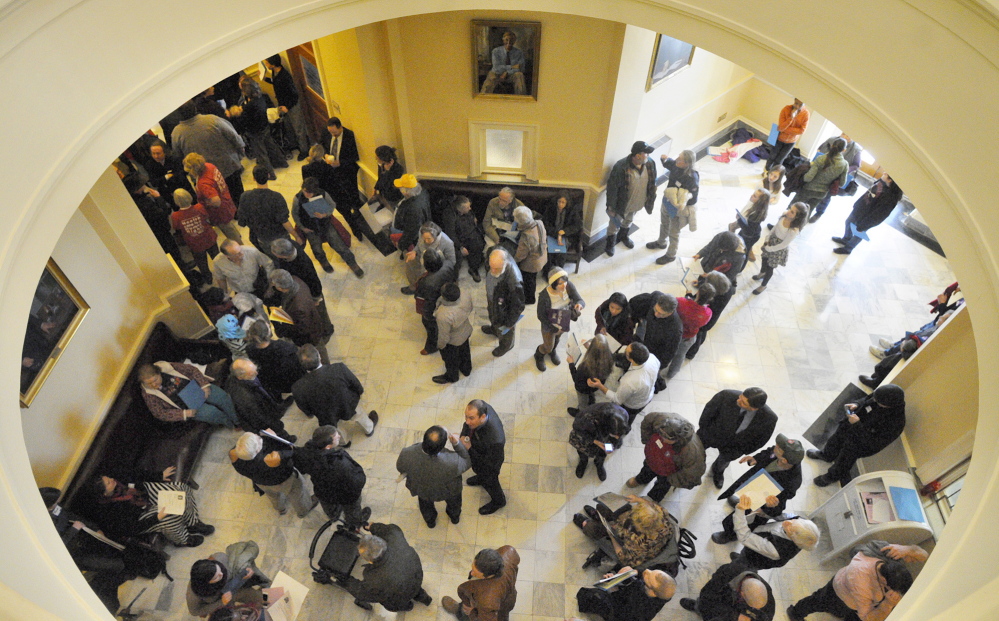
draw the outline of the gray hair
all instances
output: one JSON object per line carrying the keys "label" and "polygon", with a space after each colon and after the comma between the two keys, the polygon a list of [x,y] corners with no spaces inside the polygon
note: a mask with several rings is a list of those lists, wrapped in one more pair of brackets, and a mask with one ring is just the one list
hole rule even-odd
{"label": "gray hair", "polygon": [[413,197],[417,196],[421,194],[423,190],[421,185],[418,181],[417,184],[412,188],[399,188],[401,193],[408,197]]}
{"label": "gray hair", "polygon": [[800,549],[811,551],[816,547],[820,536],[820,530],[816,524],[810,520],[799,518],[793,521],[794,526],[788,536]]}
{"label": "gray hair", "polygon": [[713,270],[704,276],[704,281],[713,286],[716,292],[716,295],[722,295],[727,294],[731,287],[731,282],[728,277],[717,271]]}
{"label": "gray hair", "polygon": [[259,454],[263,447],[263,441],[261,437],[254,433],[250,432],[244,432],[237,441],[235,447],[235,453],[237,457],[242,460],[249,460],[253,459]]}
{"label": "gray hair", "polygon": [[292,288],[294,284],[293,276],[286,270],[280,269],[276,269],[270,274],[269,279],[270,284],[276,288],[284,290],[288,290]]}
{"label": "gray hair", "polygon": [[232,298],[233,305],[241,312],[249,312],[255,309],[257,305],[261,300],[252,294],[245,292],[241,292],[234,295]]}
{"label": "gray hair", "polygon": [[653,293],[653,301],[655,306],[659,306],[664,312],[671,314],[675,311],[678,305],[677,299],[672,295],[657,291]]}
{"label": "gray hair", "polygon": [[505,186],[499,190],[498,194],[502,194],[504,193],[508,194],[512,197],[510,198],[515,198],[515,193],[511,187]]}
{"label": "gray hair", "polygon": [[381,558],[387,549],[387,543],[381,537],[365,533],[360,535],[358,546],[359,555],[367,562],[374,562]]}
{"label": "gray hair", "polygon": [[271,252],[275,255],[282,257],[288,257],[289,260],[293,260],[297,254],[297,250],[292,242],[286,238],[279,238],[272,241],[270,246]]}
{"label": "gray hair", "polygon": [[175,204],[180,208],[191,206],[193,203],[193,197],[188,191],[182,188],[178,188],[173,193],[173,199]]}
{"label": "gray hair", "polygon": [[696,170],[696,154],[691,150],[687,149],[682,151],[681,153],[687,165],[686,172],[688,176],[693,174]]}

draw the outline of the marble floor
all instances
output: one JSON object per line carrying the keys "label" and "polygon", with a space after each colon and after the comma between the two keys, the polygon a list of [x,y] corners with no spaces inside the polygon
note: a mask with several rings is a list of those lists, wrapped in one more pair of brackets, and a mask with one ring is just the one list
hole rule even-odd
{"label": "marble floor", "polygon": [[[363,501],[373,509],[372,520],[399,524],[424,561],[424,586],[435,602],[404,614],[408,621],[451,618],[438,604],[443,595],[454,595],[479,548],[511,544],[522,556],[513,621],[560,619],[577,615],[575,592],[599,578],[597,569],[579,569],[593,547],[570,521],[574,512],[600,492],[624,490],[624,481],[638,471],[643,458],[637,430],[626,439],[624,448],[607,460],[608,479],[600,484],[591,468],[581,480],[574,477],[575,452],[567,443],[571,420],[564,409],[576,400],[566,365],[538,372],[531,356],[540,339],[539,323],[530,306],[517,330],[516,349],[498,360],[490,356],[494,341],[476,329],[472,339],[473,375],[445,388],[429,381],[444,368],[438,356],[419,356],[425,333],[410,298],[398,293],[406,281],[397,255],[383,257],[368,243],[355,250],[367,276],[357,280],[334,254],[335,274],[322,276],[336,333],[330,344],[330,355],[348,365],[366,386],[362,406],[378,410],[382,420],[372,438],[357,437],[350,452],[368,471]],[[762,386],[779,418],[777,431],[798,437],[846,383],[874,368],[867,346],[926,322],[928,301],[955,279],[946,260],[884,225],[849,256],[834,255],[830,235],[839,235],[853,198],[836,198],[822,220],[806,228],[792,247],[788,266],[778,269],[766,292],[752,296],[748,278],[759,266],[748,266],[738,291],[699,353],[645,411],[675,411],[695,422],[704,404],[719,389]],[[344,590],[311,582],[308,553],[312,537],[325,518],[319,508],[304,519],[279,515],[225,462],[237,432],[219,431],[213,436],[195,476],[202,488],[197,497],[204,519],[218,529],[199,549],[173,549],[169,568],[176,581],[139,579],[122,588],[122,604],[148,586],[133,608],[149,619],[189,619],[184,598],[191,563],[233,542],[251,538],[261,546],[260,568],[272,577],[281,569],[311,588],[299,619],[362,621],[373,614],[355,607]],[[475,509],[486,501],[481,489],[465,487],[462,522],[428,529],[393,466],[399,450],[420,439],[425,428],[438,423],[457,431],[465,404],[474,397],[486,400],[501,414],[509,441],[501,481],[508,494],[508,506],[492,516],[479,516]],[[635,249],[586,263],[572,279],[589,306],[575,330],[592,335],[594,309],[615,290],[630,295],[656,290],[681,294],[679,265],[656,266],[657,253],[643,247],[658,234],[658,210],[652,217],[640,211]],[[698,537],[697,555],[678,576],[678,595],[660,612],[659,619],[696,619],[677,605],[681,596],[693,596],[736,546],[719,546],[709,541],[727,510],[709,479],[697,489],[672,491],[663,505]],[[700,230],[682,233],[680,255],[689,257],[732,219],[732,210],[745,205],[763,164],[721,164],[707,158],[701,161]],[[802,553],[783,569],[764,572],[778,600],[777,619],[783,620],[785,607],[827,582],[838,565],[820,566],[817,554]],[[808,483],[821,471],[806,458],[805,483],[788,508],[802,514],[814,509],[833,493]],[[291,198],[300,183],[299,165],[293,162],[271,186]],[[485,324],[484,289],[463,272],[459,283],[475,296],[475,325]],[[293,407],[284,418],[291,432],[307,439],[316,423]],[[784,196],[768,218],[773,222],[789,201]],[[726,474],[730,482],[743,468],[733,463]]]}

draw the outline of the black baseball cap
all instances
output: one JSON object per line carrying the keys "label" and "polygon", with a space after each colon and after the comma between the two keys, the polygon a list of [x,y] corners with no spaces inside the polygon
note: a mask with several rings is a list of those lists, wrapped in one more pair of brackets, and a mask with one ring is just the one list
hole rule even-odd
{"label": "black baseball cap", "polygon": [[651,154],[654,150],[654,147],[650,146],[644,141],[639,140],[635,142],[632,146],[631,151],[631,156],[643,152],[647,154]]}

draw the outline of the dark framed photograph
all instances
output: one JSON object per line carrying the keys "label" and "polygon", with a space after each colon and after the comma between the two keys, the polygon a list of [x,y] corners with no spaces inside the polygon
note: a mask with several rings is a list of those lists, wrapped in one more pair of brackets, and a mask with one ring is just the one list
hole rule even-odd
{"label": "dark framed photograph", "polygon": [[695,47],[691,44],[658,33],[655,46],[646,87],[647,92],[691,64]]}
{"label": "dark framed photograph", "polygon": [[473,96],[530,100],[537,100],[541,29],[541,22],[528,22],[472,20]]}
{"label": "dark framed photograph", "polygon": [[28,407],[31,403],[90,308],[53,260],[49,259],[37,286],[31,305],[22,353],[22,363],[20,381],[20,399],[22,407]]}

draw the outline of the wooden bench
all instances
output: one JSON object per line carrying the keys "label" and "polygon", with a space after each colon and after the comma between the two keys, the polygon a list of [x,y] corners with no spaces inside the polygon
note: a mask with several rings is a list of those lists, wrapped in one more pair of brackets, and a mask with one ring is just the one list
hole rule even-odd
{"label": "wooden bench", "polygon": [[213,383],[221,385],[228,375],[229,350],[218,341],[177,338],[164,323],[157,323],[150,333],[129,374],[70,483],[64,491],[60,504],[71,511],[101,523],[90,482],[96,477],[105,475],[126,480],[144,473],[159,473],[169,466],[177,466],[176,481],[192,483],[191,474],[208,439],[214,428],[206,423],[191,420],[180,423],[167,423],[154,418],[145,404],[136,371],[142,365],[162,360],[180,362],[186,359],[208,365],[207,374],[215,379]]}
{"label": "wooden bench", "polygon": [[[426,178],[420,177],[420,184],[429,195],[431,206],[436,205],[443,201],[449,202],[453,196],[464,195],[470,199],[473,212],[477,220],[482,221],[488,202],[496,197],[500,189],[509,186],[522,203],[536,212],[543,214],[548,205],[555,200],[558,193],[563,191],[568,193],[571,204],[584,205],[585,194],[582,189],[565,187],[464,180]],[[575,272],[578,273],[579,264],[582,259],[582,232],[579,243],[567,252],[566,261],[576,263]]]}

